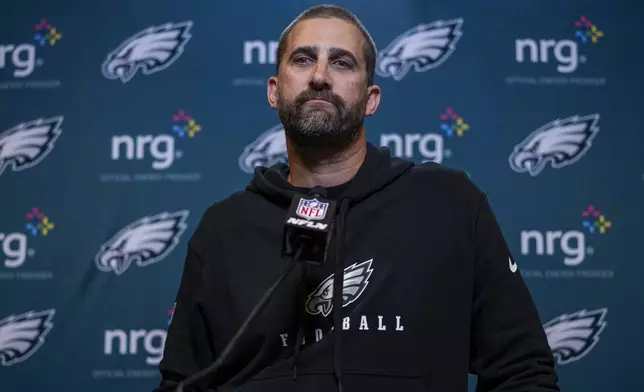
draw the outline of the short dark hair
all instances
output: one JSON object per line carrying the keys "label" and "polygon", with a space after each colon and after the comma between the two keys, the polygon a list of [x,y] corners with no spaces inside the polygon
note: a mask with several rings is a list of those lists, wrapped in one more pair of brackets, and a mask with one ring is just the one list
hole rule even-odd
{"label": "short dark hair", "polygon": [[297,23],[303,20],[321,18],[334,18],[343,20],[352,24],[360,30],[366,42],[363,49],[366,62],[367,82],[369,86],[373,84],[375,71],[377,50],[373,39],[366,29],[355,15],[345,8],[335,5],[324,4],[311,7],[300,14],[287,26],[280,36],[277,51],[277,61],[276,72],[279,72],[279,68],[286,49],[286,41],[290,33]]}

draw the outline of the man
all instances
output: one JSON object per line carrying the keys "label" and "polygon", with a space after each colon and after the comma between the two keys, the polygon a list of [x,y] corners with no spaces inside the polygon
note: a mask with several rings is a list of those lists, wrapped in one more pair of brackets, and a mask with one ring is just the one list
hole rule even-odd
{"label": "man", "polygon": [[322,187],[338,207],[327,263],[318,267],[301,265],[289,275],[234,345],[217,371],[190,385],[186,390],[258,392],[312,391],[416,391],[467,392],[468,372],[478,376],[478,391],[546,392],[559,390],[551,352],[534,304],[501,233],[486,197],[463,173],[432,163],[420,165],[389,156],[389,151],[366,142],[363,118],[374,114],[379,106],[381,90],[373,84],[376,48],[367,31],[349,11],[335,6],[316,6],[301,14],[284,32],[279,41],[277,75],[268,81],[268,103],[277,110],[286,134],[289,163],[256,169],[249,187],[208,208],[189,243],[187,259],[160,369],[163,379],[157,391],[172,391],[180,381],[206,368],[219,357],[260,298],[289,262],[280,257],[285,214],[295,194],[307,194],[312,187]]}

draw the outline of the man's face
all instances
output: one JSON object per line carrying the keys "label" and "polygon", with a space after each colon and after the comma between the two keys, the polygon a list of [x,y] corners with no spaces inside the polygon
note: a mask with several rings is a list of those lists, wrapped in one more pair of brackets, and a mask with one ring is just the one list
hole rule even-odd
{"label": "man's face", "polygon": [[359,136],[365,115],[371,115],[375,110],[373,92],[378,93],[377,86],[367,87],[367,77],[363,50],[365,42],[359,29],[347,22],[337,19],[312,19],[299,22],[291,32],[277,78],[272,78],[269,82],[269,100],[272,106],[277,108],[280,119],[291,142],[297,146],[304,147],[339,148],[346,147]]}

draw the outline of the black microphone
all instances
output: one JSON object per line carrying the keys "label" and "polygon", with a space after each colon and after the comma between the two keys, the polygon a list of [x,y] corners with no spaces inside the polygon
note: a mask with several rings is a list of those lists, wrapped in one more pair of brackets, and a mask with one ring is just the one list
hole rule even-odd
{"label": "black microphone", "polygon": [[255,306],[242,325],[215,362],[206,368],[180,382],[175,390],[177,392],[184,392],[185,387],[215,373],[221,366],[236,346],[238,341],[249,325],[263,309],[270,299],[275,291],[294,268],[298,261],[302,261],[319,265],[325,262],[335,210],[335,202],[326,200],[321,197],[326,192],[321,188],[314,188],[310,193],[310,197],[299,195],[294,196],[286,216],[283,243],[282,256],[291,260],[283,272]]}
{"label": "black microphone", "polygon": [[291,259],[298,249],[302,249],[301,261],[315,265],[321,265],[325,263],[335,214],[336,205],[334,201],[324,199],[322,196],[327,192],[322,188],[317,187],[312,189],[308,196],[298,195],[293,198],[291,205],[286,216],[282,250],[282,255]]}

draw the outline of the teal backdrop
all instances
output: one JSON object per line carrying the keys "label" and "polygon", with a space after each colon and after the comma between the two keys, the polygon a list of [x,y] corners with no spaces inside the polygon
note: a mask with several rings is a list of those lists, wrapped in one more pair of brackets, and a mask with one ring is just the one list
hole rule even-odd
{"label": "teal backdrop", "polygon": [[[146,391],[159,383],[158,366],[190,236],[206,207],[248,184],[253,168],[285,160],[284,134],[277,117],[266,101],[266,79],[275,72],[277,38],[285,26],[313,2],[138,1],[35,1],[2,3],[0,22],[0,391]],[[378,113],[366,121],[369,140],[415,162],[434,161],[463,170],[488,194],[503,231],[536,302],[558,365],[562,390],[569,392],[637,391],[644,385],[642,327],[644,323],[643,252],[644,161],[642,56],[639,17],[644,7],[636,1],[493,0],[489,1],[341,1],[357,14],[373,35],[379,50],[376,82],[384,91]]]}

